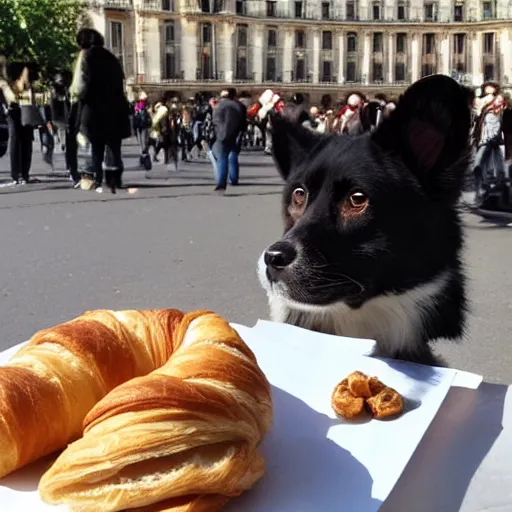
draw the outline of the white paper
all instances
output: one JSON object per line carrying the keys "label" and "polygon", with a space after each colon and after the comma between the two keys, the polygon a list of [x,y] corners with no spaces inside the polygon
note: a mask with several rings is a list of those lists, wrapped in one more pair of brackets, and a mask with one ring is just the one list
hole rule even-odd
{"label": "white paper", "polygon": [[[377,510],[389,494],[442,403],[456,375],[456,370],[432,368],[419,365],[374,359],[366,356],[374,346],[374,341],[343,338],[315,333],[287,325],[261,321],[253,328],[232,324],[255,353],[259,363],[273,387],[274,409],[274,427],[262,446],[267,462],[265,477],[251,490],[230,503],[225,512],[371,512]],[[331,393],[338,382],[355,369],[378,376],[384,383],[396,389],[406,397],[409,409],[403,416],[391,421],[343,422],[336,418],[330,407]],[[51,507],[40,502],[37,492],[38,479],[48,464],[48,459],[23,469],[0,481],[0,512],[34,512],[66,510],[65,507]],[[0,364],[5,364],[19,346],[0,354]]]}
{"label": "white paper", "polygon": [[[360,355],[361,348],[367,352],[370,347],[368,340],[349,340],[333,336],[327,336],[284,325],[276,326],[266,321],[252,329],[237,325],[233,325],[254,352],[273,387],[274,399],[274,429],[261,447],[268,461],[266,475],[255,488],[233,502],[226,510],[230,512],[371,512],[377,510],[388,496],[442,403],[455,377],[455,371],[393,361],[384,361]],[[385,421],[344,422],[336,418],[330,406],[331,393],[338,382],[355,369],[377,376],[387,385],[393,387],[406,397],[409,410],[397,419]]]}

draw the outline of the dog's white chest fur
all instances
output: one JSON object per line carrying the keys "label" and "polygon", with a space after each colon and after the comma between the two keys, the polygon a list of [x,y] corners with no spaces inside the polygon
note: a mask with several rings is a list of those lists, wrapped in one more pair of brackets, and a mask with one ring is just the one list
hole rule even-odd
{"label": "dog's white chest fur", "polygon": [[286,294],[271,287],[260,267],[259,276],[263,286],[267,292],[270,309],[270,316],[273,321],[292,324],[304,328],[337,335],[358,338],[372,339],[377,341],[377,354],[384,357],[391,356],[398,351],[413,353],[421,348],[424,342],[423,330],[429,316],[429,310],[443,290],[449,277],[447,273],[442,274],[432,281],[401,294],[388,294],[371,299],[358,309],[352,309],[342,302],[326,306],[315,306],[298,303],[287,298]]}

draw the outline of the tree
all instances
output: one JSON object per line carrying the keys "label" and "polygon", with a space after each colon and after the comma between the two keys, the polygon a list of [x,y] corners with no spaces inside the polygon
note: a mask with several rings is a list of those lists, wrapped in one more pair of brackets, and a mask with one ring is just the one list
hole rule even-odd
{"label": "tree", "polygon": [[0,0],[0,54],[4,54],[8,60],[28,60],[35,61],[40,67],[44,75],[49,69],[61,69],[70,68],[77,50],[75,38],[78,27],[84,16],[84,8],[81,0]]}

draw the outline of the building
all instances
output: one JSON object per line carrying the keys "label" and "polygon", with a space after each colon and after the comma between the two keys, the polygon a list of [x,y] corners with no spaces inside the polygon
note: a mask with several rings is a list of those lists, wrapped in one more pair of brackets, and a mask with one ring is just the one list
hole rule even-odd
{"label": "building", "polygon": [[506,85],[512,83],[512,3],[507,0],[116,0],[89,0],[90,17],[94,26],[106,36],[107,46],[123,61],[128,83],[134,90],[143,89],[154,95],[167,91],[176,91],[187,96],[202,90],[217,91],[233,83],[240,90],[258,93],[271,86],[285,93],[300,90],[308,93],[317,100],[328,93],[334,100],[353,88],[370,93],[380,92],[396,94],[420,77],[436,73],[450,75],[467,85],[480,86],[484,80],[494,80]]}

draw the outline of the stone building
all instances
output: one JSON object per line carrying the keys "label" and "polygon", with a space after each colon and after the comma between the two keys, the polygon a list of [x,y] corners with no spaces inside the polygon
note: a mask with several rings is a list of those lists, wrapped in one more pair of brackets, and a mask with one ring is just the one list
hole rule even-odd
{"label": "stone building", "polygon": [[174,91],[187,96],[199,91],[218,91],[230,84],[255,94],[270,87],[286,93],[301,90],[317,100],[328,94],[334,99],[355,88],[370,94],[378,92],[396,94],[420,77],[436,73],[448,74],[466,85],[478,86],[485,80],[495,80],[506,86],[512,82],[512,3],[508,0],[117,0],[89,0],[90,16],[95,27],[105,34],[108,47],[123,61],[129,86],[134,90],[143,89],[151,95]]}

